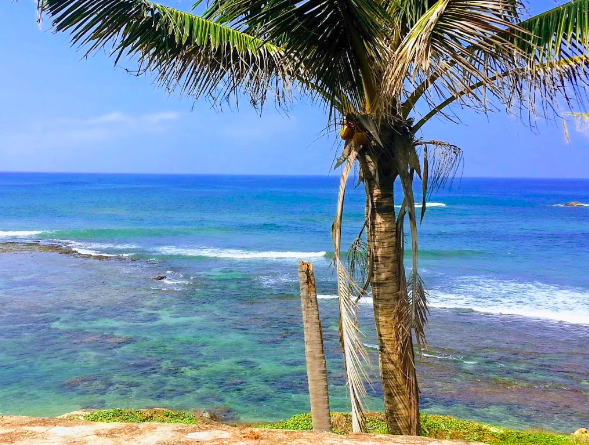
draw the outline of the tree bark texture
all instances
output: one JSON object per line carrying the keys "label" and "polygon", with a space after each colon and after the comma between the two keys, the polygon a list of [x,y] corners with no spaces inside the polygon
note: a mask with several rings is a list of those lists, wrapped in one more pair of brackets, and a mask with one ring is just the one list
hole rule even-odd
{"label": "tree bark texture", "polygon": [[371,283],[374,307],[374,312],[379,348],[379,363],[384,397],[386,421],[390,434],[416,435],[420,434],[419,415],[419,391],[417,385],[415,366],[410,327],[407,323],[407,305],[405,295],[405,282],[399,245],[402,241],[403,233],[397,233],[393,193],[394,177],[390,175],[380,175],[379,181],[373,179],[367,180],[366,189],[371,205],[369,220],[368,242],[373,262],[373,274]]}
{"label": "tree bark texture", "polygon": [[298,272],[300,284],[302,308],[308,381],[313,425],[314,431],[331,431],[331,425],[326,362],[324,348],[321,323],[320,319],[313,267],[312,263],[300,261]]}

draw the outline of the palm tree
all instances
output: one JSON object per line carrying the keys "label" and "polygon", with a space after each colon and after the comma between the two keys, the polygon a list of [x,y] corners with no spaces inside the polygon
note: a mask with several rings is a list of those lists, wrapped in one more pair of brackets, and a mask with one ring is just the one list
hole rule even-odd
{"label": "palm tree", "polygon": [[[574,0],[530,18],[522,0],[249,0],[211,0],[201,17],[145,0],[38,0],[40,13],[51,16],[55,30],[72,33],[72,43],[86,47],[89,54],[107,46],[117,63],[125,57],[138,64],[138,72],[154,72],[160,85],[196,97],[207,96],[216,101],[248,97],[257,108],[272,100],[280,107],[299,94],[308,95],[328,109],[331,124],[342,125],[341,135],[345,142],[338,164],[344,164],[336,222],[333,227],[340,298],[342,338],[356,431],[362,427],[363,356],[355,321],[356,301],[371,288],[378,339],[380,369],[388,430],[395,434],[419,434],[419,391],[415,372],[413,342],[424,344],[427,315],[426,293],[418,272],[417,223],[426,211],[426,197],[454,171],[462,153],[458,146],[421,137],[433,117],[452,121],[458,109],[466,107],[485,113],[502,108],[534,123],[539,118],[560,119],[559,108],[571,110],[582,103],[588,78],[589,0]],[[366,221],[350,252],[348,265],[341,264],[341,217],[348,176],[354,164],[359,166],[359,178],[366,190]],[[412,257],[411,271],[406,275],[403,263],[405,219],[409,220]],[[417,216],[413,185],[415,177],[421,177],[421,215]],[[398,183],[404,196],[396,213],[393,190]]]}

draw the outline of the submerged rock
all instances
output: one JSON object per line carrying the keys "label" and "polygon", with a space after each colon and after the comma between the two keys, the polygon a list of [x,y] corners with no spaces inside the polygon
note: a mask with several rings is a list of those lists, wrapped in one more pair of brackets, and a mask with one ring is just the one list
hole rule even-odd
{"label": "submerged rock", "polygon": [[206,412],[207,414],[206,418],[210,419],[210,420],[222,422],[235,421],[239,420],[239,415],[235,410],[230,407],[224,406],[220,406],[210,410]]}

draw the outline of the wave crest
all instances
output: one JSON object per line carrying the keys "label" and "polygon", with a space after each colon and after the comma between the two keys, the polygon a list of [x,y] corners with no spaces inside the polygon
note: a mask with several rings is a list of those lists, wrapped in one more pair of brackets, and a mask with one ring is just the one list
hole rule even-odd
{"label": "wave crest", "polygon": [[0,231],[0,238],[23,238],[35,236],[46,232],[44,231]]}
{"label": "wave crest", "polygon": [[[426,202],[426,206],[427,208],[440,207],[447,207],[447,204],[439,202]],[[415,203],[415,207],[417,208],[421,208],[423,204],[419,203]],[[394,207],[398,208],[401,208],[401,205],[397,205]]]}
{"label": "wave crest", "polygon": [[185,248],[170,246],[157,248],[157,252],[164,255],[198,257],[220,258],[233,259],[297,259],[324,258],[328,252],[323,251],[319,252],[265,251],[250,251],[235,249],[225,249],[201,247],[189,247]]}

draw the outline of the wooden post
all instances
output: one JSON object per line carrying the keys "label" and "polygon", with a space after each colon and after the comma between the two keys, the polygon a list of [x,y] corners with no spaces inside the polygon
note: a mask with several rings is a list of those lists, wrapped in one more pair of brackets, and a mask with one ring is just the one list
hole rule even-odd
{"label": "wooden post", "polygon": [[312,263],[300,261],[298,270],[300,285],[304,330],[307,370],[313,426],[314,431],[331,431],[331,425],[326,365],[321,324],[319,312],[313,267]]}

